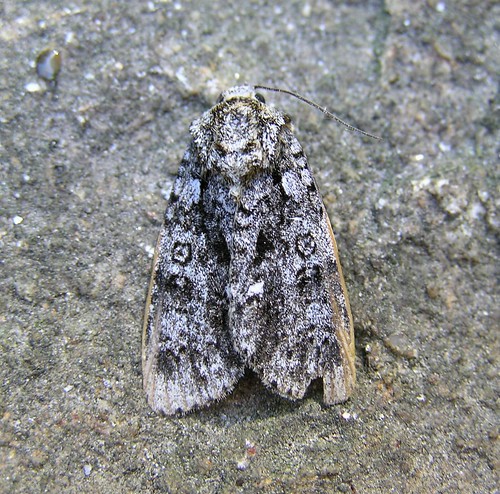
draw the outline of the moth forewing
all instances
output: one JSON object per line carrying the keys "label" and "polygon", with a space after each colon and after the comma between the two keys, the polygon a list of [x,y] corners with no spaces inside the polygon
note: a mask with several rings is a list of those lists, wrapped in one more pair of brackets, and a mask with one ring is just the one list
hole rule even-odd
{"label": "moth forewing", "polygon": [[[336,328],[336,335],[339,345],[340,357],[341,365],[333,366],[332,370],[324,374],[323,378],[324,400],[326,404],[334,404],[346,401],[351,395],[354,389],[356,382],[355,355],[354,330],[351,309],[339,257],[338,248],[328,215],[325,208],[325,214],[329,232],[329,238],[335,254],[337,268],[336,273],[332,273],[333,276],[338,276],[340,287],[340,293],[331,293],[330,297],[332,307],[338,308],[334,312],[334,317],[333,324]],[[338,304],[344,304],[343,307],[338,307]]]}
{"label": "moth forewing", "polygon": [[153,292],[157,286],[157,278],[158,261],[162,235],[163,231],[158,237],[153,259],[153,265],[152,272],[148,289],[143,326],[142,345],[142,360],[143,386],[145,391],[148,404],[156,411],[162,411],[166,414],[166,406],[161,404],[162,399],[164,392],[158,384],[158,374],[157,369],[160,331],[159,324],[159,317],[162,311],[162,301],[161,297],[153,303],[152,298]]}

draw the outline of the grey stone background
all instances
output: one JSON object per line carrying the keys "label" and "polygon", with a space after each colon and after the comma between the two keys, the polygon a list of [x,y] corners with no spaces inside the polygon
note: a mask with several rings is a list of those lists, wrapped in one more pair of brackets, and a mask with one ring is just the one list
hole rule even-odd
{"label": "grey stone background", "polygon": [[[492,1],[240,1],[68,2],[6,2],[0,5],[0,246],[1,252],[0,307],[1,379],[0,492],[260,493],[395,492],[498,493],[499,300],[498,269],[500,3]],[[229,397],[213,407],[183,417],[167,418],[154,415],[145,404],[141,384],[140,354],[142,318],[153,250],[167,195],[189,137],[188,124],[211,106],[222,89],[244,82],[275,85],[300,92],[332,110],[352,124],[385,138],[379,142],[354,134],[295,99],[269,92],[265,99],[291,115],[328,208],[337,237],[355,322],[359,384],[353,398],[342,406],[323,407],[320,386],[313,386],[305,400],[291,403],[268,392],[252,374],[246,377]],[[35,74],[35,59],[47,46],[61,50],[63,64],[55,91]]]}

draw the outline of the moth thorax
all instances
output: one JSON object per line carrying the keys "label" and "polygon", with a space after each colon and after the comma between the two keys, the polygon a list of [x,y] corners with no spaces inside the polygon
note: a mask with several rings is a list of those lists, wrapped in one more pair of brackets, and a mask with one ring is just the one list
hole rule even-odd
{"label": "moth thorax", "polygon": [[241,182],[246,178],[253,176],[268,167],[268,160],[260,142],[256,139],[243,139],[238,140],[220,139],[214,142],[209,160],[211,169],[233,184],[237,184]]}

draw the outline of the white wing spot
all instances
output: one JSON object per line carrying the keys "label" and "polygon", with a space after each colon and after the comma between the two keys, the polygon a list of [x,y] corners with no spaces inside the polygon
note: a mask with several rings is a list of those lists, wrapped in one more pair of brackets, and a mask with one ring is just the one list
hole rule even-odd
{"label": "white wing spot", "polygon": [[260,295],[263,293],[264,289],[264,284],[263,280],[253,284],[249,286],[248,290],[247,295]]}

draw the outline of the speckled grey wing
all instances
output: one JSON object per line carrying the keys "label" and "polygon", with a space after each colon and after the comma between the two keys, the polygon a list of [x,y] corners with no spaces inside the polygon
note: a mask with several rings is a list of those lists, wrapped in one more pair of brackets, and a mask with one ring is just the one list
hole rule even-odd
{"label": "speckled grey wing", "polygon": [[223,211],[231,216],[232,203],[227,201],[227,193],[221,193],[218,177],[202,178],[200,167],[192,151],[188,151],[181,165],[165,215],[165,223],[158,239],[145,317],[143,336],[143,380],[148,402],[154,410],[169,414],[187,411],[219,399],[231,390],[243,371],[243,365],[232,347],[228,326],[228,310],[227,289],[229,265],[229,253],[222,235],[221,226],[228,228],[220,217]]}
{"label": "speckled grey wing", "polygon": [[230,323],[235,347],[246,364],[258,374],[265,384],[282,395],[293,399],[303,397],[311,380],[322,377],[324,388],[324,401],[329,404],[345,401],[352,392],[355,382],[354,351],[354,337],[350,309],[335,242],[327,214],[299,143],[289,131],[283,135],[282,156],[271,171],[259,173],[244,188],[235,217],[230,275]]}

